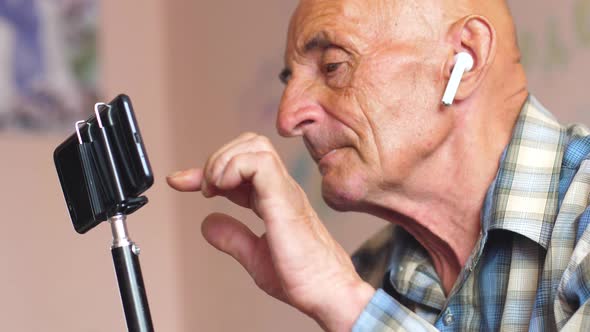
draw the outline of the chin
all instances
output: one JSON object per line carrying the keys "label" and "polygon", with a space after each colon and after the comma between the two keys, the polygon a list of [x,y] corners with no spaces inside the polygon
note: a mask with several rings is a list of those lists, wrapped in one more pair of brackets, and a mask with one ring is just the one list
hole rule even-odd
{"label": "chin", "polygon": [[322,196],[327,205],[333,209],[339,211],[351,211],[358,210],[366,198],[367,190],[366,191],[367,185],[365,178],[358,176],[340,176],[336,174],[325,174],[322,179]]}

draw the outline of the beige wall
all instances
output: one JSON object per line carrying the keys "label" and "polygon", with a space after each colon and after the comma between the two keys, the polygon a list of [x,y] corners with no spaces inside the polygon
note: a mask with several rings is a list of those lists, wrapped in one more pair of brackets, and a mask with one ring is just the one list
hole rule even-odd
{"label": "beige wall", "polygon": [[[104,224],[84,236],[75,233],[69,220],[52,161],[52,151],[66,135],[35,135],[5,132],[0,137],[1,170],[0,179],[3,188],[0,200],[3,213],[3,222],[0,231],[0,331],[123,331],[125,327],[110,251],[111,234],[108,225]],[[171,193],[166,187],[162,177],[172,166],[172,149],[171,120],[166,115],[166,86],[163,3],[144,0],[140,6],[131,2],[104,1],[101,8],[103,14],[100,18],[104,94],[109,101],[116,93],[125,92],[132,97],[156,176],[156,183],[148,194],[151,201],[149,205],[129,218],[129,227],[133,238],[137,240],[142,249],[141,261],[155,326],[160,331],[186,331],[195,329],[184,329],[182,304],[179,300],[181,289],[179,267],[181,262],[177,244],[178,229],[175,224],[176,216]]]}
{"label": "beige wall", "polygon": [[[142,248],[141,260],[155,327],[159,331],[315,331],[320,329],[310,319],[261,293],[238,264],[209,247],[199,234],[200,221],[211,211],[224,211],[244,220],[257,232],[262,232],[261,225],[251,213],[233,206],[221,199],[205,200],[198,194],[182,194],[170,191],[165,185],[164,176],[174,169],[201,165],[216,148],[245,130],[253,130],[269,136],[277,146],[290,168],[305,188],[328,227],[347,250],[351,250],[383,223],[364,216],[330,212],[320,200],[317,174],[299,141],[279,138],[274,131],[273,112],[282,90],[275,77],[281,68],[283,47],[288,17],[295,5],[296,0],[216,1],[105,1],[101,2],[100,35],[104,92],[107,100],[120,92],[128,93],[133,101],[156,177],[156,183],[148,193],[150,204],[129,218],[130,233]],[[70,225],[51,158],[54,147],[63,139],[63,135],[32,135],[5,131],[0,136],[2,163],[0,200],[4,215],[0,236],[0,329],[6,331],[123,331],[124,322],[109,249],[111,236],[108,225],[102,225],[85,236],[78,236]],[[575,74],[575,66],[588,56],[586,44],[575,44],[575,34],[565,36],[571,57],[567,64],[553,64],[549,72],[533,61],[529,66],[534,86],[553,108],[560,106],[558,92],[553,92],[543,83],[548,79],[561,79],[559,68],[569,73],[565,79],[576,96],[587,73]],[[515,17],[543,45],[549,43],[540,37],[547,27],[546,20],[535,23],[535,16],[527,15],[523,7],[515,3]],[[583,97],[570,100],[566,110],[557,110],[568,119],[590,121],[587,114],[579,111],[587,105]],[[565,33],[569,33],[567,19],[571,12],[556,16]],[[588,0],[570,1],[585,4]]]}
{"label": "beige wall", "polygon": [[587,81],[590,76],[590,67],[587,62],[590,57],[590,0],[574,0],[554,1],[546,0],[534,1],[508,0],[517,25],[519,40],[525,66],[530,85],[530,91],[534,94],[563,122],[582,122],[590,125],[590,101],[588,97]]}

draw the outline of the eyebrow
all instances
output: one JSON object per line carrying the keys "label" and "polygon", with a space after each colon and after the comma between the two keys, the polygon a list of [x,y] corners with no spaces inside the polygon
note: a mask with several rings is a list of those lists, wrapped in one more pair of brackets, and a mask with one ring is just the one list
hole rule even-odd
{"label": "eyebrow", "polygon": [[[317,34],[304,44],[303,49],[304,53],[309,53],[313,51],[320,50],[325,50],[332,47],[335,47],[332,41],[327,38],[325,32],[319,32]],[[280,72],[279,77],[280,81],[284,84],[287,84],[292,74],[292,70],[287,67]]]}
{"label": "eyebrow", "polygon": [[303,48],[305,54],[319,49],[325,49],[330,47],[334,45],[333,44],[326,36],[324,32],[319,32],[321,33],[316,34],[313,38],[306,42]]}

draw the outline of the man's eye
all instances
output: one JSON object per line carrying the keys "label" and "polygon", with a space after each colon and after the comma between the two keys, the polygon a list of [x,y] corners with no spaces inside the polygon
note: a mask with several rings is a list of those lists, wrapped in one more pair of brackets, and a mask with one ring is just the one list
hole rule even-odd
{"label": "man's eye", "polygon": [[330,63],[325,65],[325,72],[328,73],[332,73],[336,71],[343,63],[341,62],[337,63]]}
{"label": "man's eye", "polygon": [[287,69],[283,69],[279,75],[279,78],[282,83],[286,85],[291,78],[292,76],[292,72],[290,69],[286,68]]}

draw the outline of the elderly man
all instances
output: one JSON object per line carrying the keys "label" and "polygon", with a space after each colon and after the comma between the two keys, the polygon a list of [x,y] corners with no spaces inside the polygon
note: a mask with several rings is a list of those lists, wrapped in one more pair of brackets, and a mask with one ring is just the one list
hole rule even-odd
{"label": "elderly man", "polygon": [[[393,224],[371,240],[351,260],[325,229],[299,185],[291,177],[268,139],[247,132],[214,153],[203,167],[176,173],[167,179],[172,187],[184,191],[201,190],[205,197],[221,195],[254,211],[263,221],[267,232],[259,238],[238,220],[223,214],[210,214],[202,224],[203,235],[212,245],[234,257],[247,270],[261,289],[312,317],[328,331],[443,330],[577,330],[590,327],[590,232],[586,229],[590,219],[590,136],[582,126],[562,127],[528,91],[511,17],[505,1],[445,0],[302,0],[290,23],[282,80],[286,85],[277,120],[278,131],[285,136],[300,136],[321,171],[323,197],[330,206],[340,211],[360,211],[378,216]],[[463,75],[452,106],[444,106],[440,101],[460,51],[472,55],[474,68]]]}

